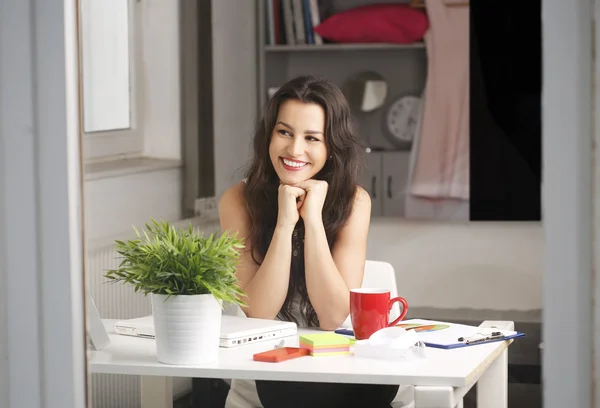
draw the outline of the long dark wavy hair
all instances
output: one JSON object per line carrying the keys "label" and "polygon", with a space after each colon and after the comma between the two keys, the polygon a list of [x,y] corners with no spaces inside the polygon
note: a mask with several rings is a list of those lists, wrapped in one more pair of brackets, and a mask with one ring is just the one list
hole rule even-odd
{"label": "long dark wavy hair", "polygon": [[[329,158],[323,168],[313,179],[328,181],[328,191],[323,210],[323,220],[329,247],[333,247],[338,233],[347,221],[351,213],[357,188],[358,175],[363,169],[363,146],[352,130],[352,120],[349,106],[344,96],[337,86],[329,81],[309,76],[302,76],[291,80],[285,84],[271,97],[266,106],[263,118],[258,124],[253,143],[254,156],[246,173],[245,196],[250,222],[250,231],[247,239],[252,249],[252,258],[258,265],[262,262],[269,247],[277,221],[278,209],[278,187],[280,182],[269,156],[269,146],[280,106],[286,101],[292,99],[305,103],[319,104],[325,112],[325,127],[324,138]],[[300,296],[300,312],[307,325],[315,327],[319,325],[318,318],[309,300],[306,284],[304,265],[304,247],[300,245],[297,256],[292,257],[289,286],[286,298],[278,315],[280,319],[299,323],[292,313],[292,301],[297,292]],[[296,227],[297,233],[303,237],[304,226],[301,218]]]}

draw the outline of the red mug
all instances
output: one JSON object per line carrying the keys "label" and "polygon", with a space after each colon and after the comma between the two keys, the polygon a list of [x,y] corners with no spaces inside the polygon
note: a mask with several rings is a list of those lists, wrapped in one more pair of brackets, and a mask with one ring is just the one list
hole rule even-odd
{"label": "red mug", "polygon": [[[350,291],[350,315],[354,333],[354,337],[358,340],[364,340],[369,338],[372,334],[381,329],[395,325],[405,317],[408,310],[408,303],[403,297],[397,297],[390,299],[390,290],[379,289],[359,288]],[[403,307],[400,316],[392,322],[389,322],[389,316],[393,303],[400,302]]]}

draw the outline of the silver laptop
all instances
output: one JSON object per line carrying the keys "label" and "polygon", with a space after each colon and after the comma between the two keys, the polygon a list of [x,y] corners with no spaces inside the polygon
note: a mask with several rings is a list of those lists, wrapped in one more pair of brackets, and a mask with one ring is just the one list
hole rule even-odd
{"label": "silver laptop", "polygon": [[[222,315],[221,320],[220,347],[236,347],[242,345],[291,336],[297,334],[297,325],[292,322],[288,322],[250,318],[239,316]],[[155,338],[153,316],[146,316],[144,317],[119,321],[115,322],[115,331],[117,334],[148,338]]]}

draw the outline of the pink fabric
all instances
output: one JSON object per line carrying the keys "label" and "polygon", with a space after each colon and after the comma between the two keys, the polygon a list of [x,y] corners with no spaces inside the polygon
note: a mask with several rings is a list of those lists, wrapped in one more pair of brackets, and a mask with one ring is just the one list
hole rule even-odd
{"label": "pink fabric", "polygon": [[414,171],[410,189],[412,195],[433,199],[453,198],[458,199],[469,199],[469,36],[469,6],[446,6],[441,0],[425,0],[430,23],[430,29],[425,36],[428,58],[428,75],[425,92],[424,116]]}
{"label": "pink fabric", "polygon": [[[470,204],[468,200],[445,198],[447,199],[433,199],[406,194],[404,206],[404,217],[408,219],[424,219],[446,221],[469,221],[470,213]],[[419,149],[419,145],[422,125],[423,121],[423,111],[422,107],[425,102],[423,95],[421,98],[421,106],[416,121],[415,135],[412,146],[413,146],[410,157],[408,179],[410,184],[415,166],[417,153]]]}

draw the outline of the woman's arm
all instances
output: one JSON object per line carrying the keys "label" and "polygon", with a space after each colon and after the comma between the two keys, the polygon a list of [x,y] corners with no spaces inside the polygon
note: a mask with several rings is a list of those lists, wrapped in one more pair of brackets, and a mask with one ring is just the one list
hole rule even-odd
{"label": "woman's arm", "polygon": [[[241,308],[248,317],[267,319],[274,319],[280,311],[286,297],[289,283],[291,259],[291,240],[294,224],[277,226],[266,254],[261,265],[257,265],[252,258],[252,249],[248,241],[242,253],[236,271],[241,287],[245,292],[247,296],[245,300],[249,307]],[[224,231],[238,232],[238,237],[247,240],[250,230],[249,219],[245,204],[245,200],[243,192],[245,186],[241,183],[232,187],[224,194],[219,203],[219,213],[221,228]]]}
{"label": "woman's arm", "polygon": [[[371,203],[370,198],[367,192],[359,188],[356,195],[353,209],[348,221],[339,233],[331,252],[329,248],[322,219],[317,217],[305,219],[305,264],[307,289],[311,303],[319,319],[320,325],[323,330],[334,330],[340,326],[349,314],[349,290],[360,287],[363,279],[366,256],[367,239],[370,221]],[[306,201],[311,196],[309,191]]]}

